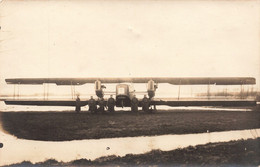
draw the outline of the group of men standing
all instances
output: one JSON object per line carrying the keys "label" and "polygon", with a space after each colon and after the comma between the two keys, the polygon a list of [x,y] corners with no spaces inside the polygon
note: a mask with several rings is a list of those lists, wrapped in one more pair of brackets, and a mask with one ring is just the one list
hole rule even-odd
{"label": "group of men standing", "polygon": [[[147,112],[149,111],[150,103],[150,99],[145,96],[147,95],[144,95],[144,97],[141,103],[142,109],[143,111]],[[136,112],[138,111],[139,101],[136,97],[135,94],[131,101],[131,111]]]}
{"label": "group of men standing", "polygon": [[[107,100],[107,104],[105,101],[103,97],[98,99],[97,103],[96,100],[95,100],[92,95],[88,102],[89,108],[89,110],[91,113],[95,113],[99,112],[104,113],[106,107],[109,112],[113,112],[115,111],[115,107],[116,103],[115,100],[112,95],[111,95],[109,99]],[[139,101],[136,97],[135,94],[131,101],[131,111],[136,112],[138,111]],[[144,97],[141,103],[142,103],[142,107],[143,111],[149,111],[150,101],[150,99],[145,96],[147,95],[144,95]],[[80,104],[80,100],[79,95],[76,100],[76,112],[79,112],[80,110],[81,105]],[[100,107],[97,107],[98,106]]]}
{"label": "group of men standing", "polygon": [[[109,112],[113,112],[116,110],[114,110],[115,104],[116,106],[115,100],[112,95],[111,95],[107,102],[107,104],[102,96],[102,98],[98,98],[100,99],[97,101],[99,103],[96,103],[95,98],[94,100],[92,95],[89,101],[89,111],[92,113],[101,112],[105,112],[105,108],[107,108]],[[99,108],[97,108],[97,106],[98,104]]]}

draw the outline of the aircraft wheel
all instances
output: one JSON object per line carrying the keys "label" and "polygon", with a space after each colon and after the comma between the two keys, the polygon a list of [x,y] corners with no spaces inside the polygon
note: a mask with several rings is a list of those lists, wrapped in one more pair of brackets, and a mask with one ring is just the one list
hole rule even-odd
{"label": "aircraft wheel", "polygon": [[154,107],[154,111],[157,111],[156,106],[155,104]]}
{"label": "aircraft wheel", "polygon": [[150,113],[156,112],[157,110],[155,104],[153,108],[152,106],[149,110]]}

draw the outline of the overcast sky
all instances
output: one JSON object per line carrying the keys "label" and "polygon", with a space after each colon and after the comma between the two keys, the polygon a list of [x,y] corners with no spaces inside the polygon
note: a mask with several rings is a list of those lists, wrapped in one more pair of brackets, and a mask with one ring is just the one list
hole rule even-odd
{"label": "overcast sky", "polygon": [[257,78],[257,84],[259,88],[260,68],[260,1],[170,1],[166,0],[154,1],[100,1],[66,1],[4,1],[0,3],[0,22],[1,26],[0,35],[0,87],[5,88],[4,78],[23,77],[131,77],[153,76],[184,77],[188,76],[213,77],[217,76],[224,77],[248,76]]}

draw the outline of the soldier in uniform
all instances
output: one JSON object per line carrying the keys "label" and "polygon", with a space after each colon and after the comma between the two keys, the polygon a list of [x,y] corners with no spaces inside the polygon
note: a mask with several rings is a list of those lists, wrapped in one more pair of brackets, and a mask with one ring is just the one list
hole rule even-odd
{"label": "soldier in uniform", "polygon": [[142,110],[146,112],[150,111],[149,110],[150,102],[148,98],[147,98],[145,94],[144,97],[142,101]]}
{"label": "soldier in uniform", "polygon": [[92,113],[96,112],[97,108],[96,107],[96,103],[95,98],[94,100],[92,95],[89,101],[89,111]]}
{"label": "soldier in uniform", "polygon": [[136,99],[136,95],[134,95],[133,99],[132,97],[131,106],[131,111],[136,112],[138,111],[138,104],[139,102],[137,98]]}
{"label": "soldier in uniform", "polygon": [[77,95],[76,102],[76,109],[75,109],[78,114],[81,110],[81,107],[79,95]]}
{"label": "soldier in uniform", "polygon": [[100,98],[98,102],[99,102],[99,111],[103,113],[106,112],[104,110],[105,106],[105,102],[103,97],[101,98]]}
{"label": "soldier in uniform", "polygon": [[107,102],[108,110],[110,112],[114,112],[115,110],[114,109],[115,105],[115,101],[112,95],[111,95]]}

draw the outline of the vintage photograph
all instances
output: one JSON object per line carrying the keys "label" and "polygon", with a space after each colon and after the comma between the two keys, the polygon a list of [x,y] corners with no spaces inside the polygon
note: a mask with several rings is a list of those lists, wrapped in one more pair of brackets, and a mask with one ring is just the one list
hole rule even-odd
{"label": "vintage photograph", "polygon": [[0,166],[155,166],[260,166],[260,160],[260,0],[224,0],[220,1],[198,0],[85,0],[1,0],[0,5]]}

